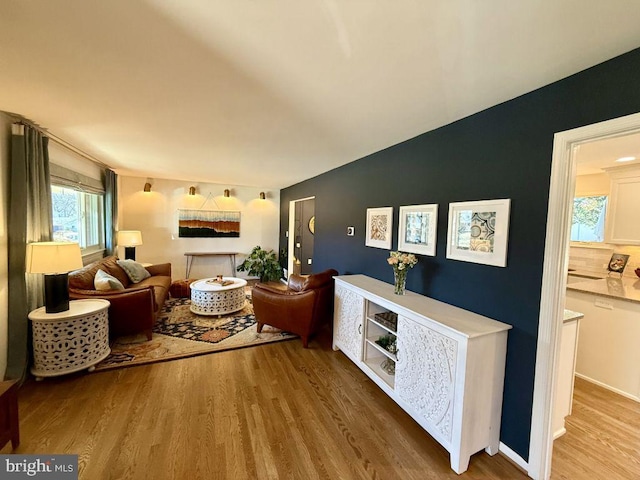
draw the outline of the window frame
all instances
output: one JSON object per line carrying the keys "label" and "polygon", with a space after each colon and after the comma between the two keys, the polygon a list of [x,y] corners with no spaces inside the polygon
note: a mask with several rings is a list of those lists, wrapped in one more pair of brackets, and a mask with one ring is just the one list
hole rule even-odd
{"label": "window frame", "polygon": [[[591,245],[595,247],[606,245],[606,230],[607,214],[609,206],[610,197],[609,193],[588,193],[586,194],[574,194],[574,199],[571,212],[571,220],[569,234],[570,245],[579,246],[587,246]],[[574,223],[573,220],[575,217],[575,203],[577,198],[591,198],[593,197],[601,197],[605,199],[604,210],[600,215],[603,215],[602,234],[602,240],[575,240],[571,238]]]}
{"label": "window frame", "polygon": [[[105,193],[95,189],[83,189],[64,181],[58,181],[52,178],[51,183],[52,218],[53,220],[54,198],[54,187],[72,191],[79,195],[77,198],[77,205],[79,220],[78,242],[80,245],[82,257],[85,257],[98,254],[102,255],[106,248],[105,221]],[[88,239],[95,235],[98,237],[98,243],[86,244]],[[94,227],[95,231],[89,231]]]}

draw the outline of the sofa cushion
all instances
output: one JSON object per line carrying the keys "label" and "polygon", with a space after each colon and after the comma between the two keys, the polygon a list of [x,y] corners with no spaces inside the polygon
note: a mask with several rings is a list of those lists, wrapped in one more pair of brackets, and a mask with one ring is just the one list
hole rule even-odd
{"label": "sofa cushion", "polygon": [[131,282],[125,271],[117,264],[118,260],[116,256],[110,256],[102,259],[99,263],[99,268],[103,270],[118,279],[123,285],[126,289],[130,284]]}
{"label": "sofa cushion", "polygon": [[96,290],[102,291],[115,290],[124,290],[125,288],[121,282],[118,279],[102,270],[103,269],[98,269],[95,276],[94,281],[94,285]]}
{"label": "sofa cushion", "polygon": [[118,260],[117,264],[125,271],[131,282],[136,284],[147,278],[151,277],[151,274],[139,263],[133,260]]}
{"label": "sofa cushion", "polygon": [[89,290],[95,290],[94,281],[95,276],[100,266],[100,262],[94,262],[88,265],[87,265],[81,269],[74,271],[69,274],[69,287],[74,289]]}

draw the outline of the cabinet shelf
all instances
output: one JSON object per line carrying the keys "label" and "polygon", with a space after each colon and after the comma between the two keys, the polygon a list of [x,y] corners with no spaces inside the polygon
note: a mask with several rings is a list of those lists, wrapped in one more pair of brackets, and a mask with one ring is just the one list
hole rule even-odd
{"label": "cabinet shelf", "polygon": [[395,375],[390,374],[385,371],[381,366],[382,360],[383,362],[383,357],[377,357],[373,358],[368,358],[364,363],[373,371],[375,375],[386,383],[389,387],[393,388],[395,381]]}
{"label": "cabinet shelf", "polygon": [[389,358],[395,362],[397,361],[397,359],[396,355],[390,352],[379,345],[375,342],[379,337],[368,337],[370,338],[366,338],[366,342],[384,355]]}
{"label": "cabinet shelf", "polygon": [[371,322],[384,330],[389,333],[395,335],[397,334],[396,330],[381,323],[374,318],[376,317],[367,316],[367,320]]}

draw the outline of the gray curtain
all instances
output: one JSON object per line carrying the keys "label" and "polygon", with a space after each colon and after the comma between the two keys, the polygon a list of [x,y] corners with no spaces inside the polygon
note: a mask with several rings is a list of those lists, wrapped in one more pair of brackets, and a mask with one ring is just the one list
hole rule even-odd
{"label": "gray curtain", "polygon": [[52,222],[51,191],[49,175],[48,139],[33,127],[15,123],[12,128],[10,170],[8,229],[8,272],[9,276],[8,289],[8,352],[6,378],[13,379],[22,379],[26,377],[30,347],[28,312],[44,304],[43,275],[25,274],[26,243],[52,240]]}
{"label": "gray curtain", "polygon": [[104,176],[105,198],[105,247],[107,256],[112,255],[116,255],[117,251],[116,238],[116,231],[118,214],[117,209],[117,175],[111,169],[104,169]]}

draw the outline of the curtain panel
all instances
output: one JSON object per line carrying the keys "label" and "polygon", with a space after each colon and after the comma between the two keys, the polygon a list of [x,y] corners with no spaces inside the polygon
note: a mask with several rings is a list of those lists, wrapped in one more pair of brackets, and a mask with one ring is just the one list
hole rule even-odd
{"label": "curtain panel", "polygon": [[52,240],[52,220],[51,193],[49,173],[48,138],[34,128],[24,124],[13,124],[12,129],[10,163],[9,205],[8,224],[8,290],[9,295],[8,316],[8,352],[6,378],[23,380],[26,378],[30,348],[30,331],[28,317],[30,311],[44,304],[44,291],[42,275],[25,274],[26,244],[32,242]]}
{"label": "curtain panel", "polygon": [[107,255],[117,255],[116,235],[117,219],[118,215],[117,200],[117,175],[111,169],[104,169],[104,176],[105,202],[105,249]]}

